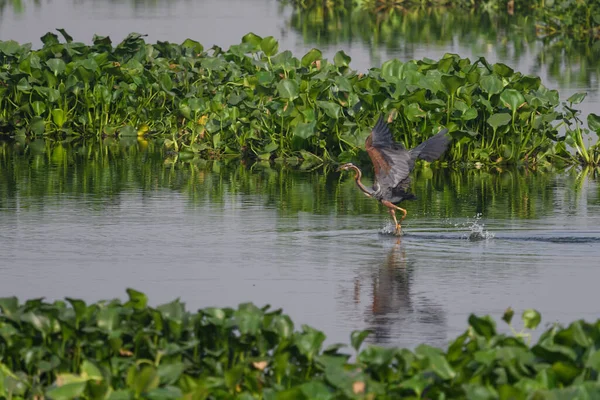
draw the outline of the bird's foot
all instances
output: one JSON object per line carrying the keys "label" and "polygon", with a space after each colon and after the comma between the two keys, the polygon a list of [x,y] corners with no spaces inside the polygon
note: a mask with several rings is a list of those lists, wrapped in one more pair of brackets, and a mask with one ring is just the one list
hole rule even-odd
{"label": "bird's foot", "polygon": [[401,236],[402,234],[401,229],[401,225],[397,224],[396,227],[395,232],[395,236]]}

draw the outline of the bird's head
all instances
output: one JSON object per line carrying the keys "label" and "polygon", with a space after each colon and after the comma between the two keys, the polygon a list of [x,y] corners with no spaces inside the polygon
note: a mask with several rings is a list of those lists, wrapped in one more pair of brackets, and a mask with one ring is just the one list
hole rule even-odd
{"label": "bird's head", "polygon": [[348,170],[352,168],[356,168],[356,166],[354,164],[350,163],[346,163],[338,167],[337,171]]}

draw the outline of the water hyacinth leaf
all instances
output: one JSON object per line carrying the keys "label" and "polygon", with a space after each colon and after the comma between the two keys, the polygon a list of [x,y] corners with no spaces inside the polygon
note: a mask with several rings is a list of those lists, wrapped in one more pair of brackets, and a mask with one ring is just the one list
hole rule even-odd
{"label": "water hyacinth leaf", "polygon": [[495,323],[489,316],[479,317],[471,313],[468,320],[470,326],[474,329],[476,333],[486,338],[486,339],[490,339],[492,336],[496,335]]}
{"label": "water hyacinth leaf", "polygon": [[46,33],[46,34],[40,37],[40,39],[45,47],[51,46],[54,45],[59,44],[59,40],[57,35],[53,33],[49,32]]}
{"label": "water hyacinth leaf", "polygon": [[541,321],[541,314],[537,311],[533,309],[528,309],[524,311],[522,315],[522,319],[526,328],[530,329],[534,329],[538,326]]}
{"label": "water hyacinth leaf", "polygon": [[46,60],[46,64],[54,74],[56,76],[63,73],[66,69],[66,65],[64,61],[61,59],[54,58],[47,61]]}
{"label": "water hyacinth leaf", "polygon": [[[84,379],[81,381],[76,381],[68,383],[62,385],[51,389],[46,392],[46,396],[54,400],[69,400],[73,399],[78,398],[82,395],[85,390],[87,383]],[[64,375],[59,375],[57,379],[64,379]]]}
{"label": "water hyacinth leaf", "polygon": [[319,100],[316,102],[319,107],[324,110],[327,115],[331,118],[335,119],[339,119],[342,109],[340,105],[333,102],[327,101],[321,101]]}
{"label": "water hyacinth leaf", "polygon": [[579,92],[574,94],[567,99],[567,102],[573,104],[580,104],[585,98],[587,94],[586,92]]}
{"label": "water hyacinth leaf", "polygon": [[136,393],[138,396],[151,390],[159,386],[160,380],[158,373],[155,367],[153,366],[144,365],[135,375],[132,382]]}
{"label": "water hyacinth leaf", "polygon": [[500,96],[500,100],[514,113],[521,105],[525,103],[525,99],[523,95],[518,91],[514,89],[505,89]]}
{"label": "water hyacinth leaf", "polygon": [[381,71],[381,75],[383,79],[389,82],[395,82],[399,81],[402,77],[403,63],[397,59],[393,59],[387,61],[382,64]]}
{"label": "water hyacinth leaf", "polygon": [[600,135],[600,116],[597,115],[593,113],[590,113],[587,118],[587,121],[589,129],[595,132],[599,135]]}
{"label": "water hyacinth leaf", "polygon": [[[180,399],[185,397],[182,392],[181,389],[175,386],[166,386],[168,387],[155,388],[146,393],[144,397],[153,400],[174,399]],[[110,400],[114,397],[111,395]]]}
{"label": "water hyacinth leaf", "polygon": [[334,78],[334,82],[337,87],[340,91],[348,92],[352,92],[353,90],[352,85],[348,79],[349,78],[347,78],[343,76],[337,76]]}
{"label": "water hyacinth leaf", "polygon": [[27,79],[27,78],[24,77],[20,79],[17,85],[17,90],[27,93],[31,91],[33,89],[32,88]]}
{"label": "water hyacinth leaf", "polygon": [[351,344],[355,351],[358,351],[364,341],[368,336],[371,332],[371,330],[356,330],[351,333],[350,339],[351,337]]}
{"label": "water hyacinth leaf", "polygon": [[365,348],[358,356],[358,360],[361,362],[378,367],[387,366],[392,360],[396,354],[396,350],[379,346],[372,345]]}
{"label": "water hyacinth leaf", "polygon": [[188,38],[183,42],[181,46],[185,48],[188,48],[193,49],[194,53],[199,54],[203,53],[204,48],[202,44],[194,40]]}
{"label": "water hyacinth leaf", "polygon": [[260,330],[262,324],[263,314],[262,310],[261,310],[254,305],[250,303],[244,303],[246,304],[241,304],[234,314],[235,320],[239,330],[243,334],[257,335]]}
{"label": "water hyacinth leaf", "polygon": [[104,379],[104,378],[99,368],[91,362],[87,360],[84,360],[81,366],[81,377],[89,380],[100,381]]}
{"label": "water hyacinth leaf", "polygon": [[158,368],[158,375],[160,379],[160,383],[166,385],[175,384],[185,370],[185,364],[181,362],[178,362],[173,364],[159,365]]}
{"label": "water hyacinth leaf", "polygon": [[480,82],[481,88],[485,91],[490,95],[496,94],[501,92],[504,87],[502,81],[496,75],[490,74],[492,75],[487,75],[481,78]]}
{"label": "water hyacinth leaf", "polygon": [[446,89],[451,95],[455,94],[459,87],[464,86],[466,82],[466,78],[460,76],[454,75],[441,75],[441,81]]}
{"label": "water hyacinth leaf", "polygon": [[322,59],[322,53],[319,49],[313,48],[304,55],[301,60],[301,65],[304,67],[308,67],[316,61]]}
{"label": "water hyacinth leaf", "polygon": [[12,318],[14,314],[18,309],[19,305],[19,302],[17,298],[17,297],[12,296],[14,297],[8,297],[0,298],[0,309],[4,315],[5,315],[10,318]]}
{"label": "water hyacinth leaf", "polygon": [[9,41],[0,41],[0,53],[1,53],[7,56],[11,56],[18,52],[19,51],[21,47],[17,42],[12,40],[7,40]]}
{"label": "water hyacinth leaf", "polygon": [[426,112],[420,108],[418,103],[410,103],[405,109],[405,115],[408,120],[414,122],[418,121],[423,118],[427,116]]}
{"label": "water hyacinth leaf", "polygon": [[277,85],[277,89],[279,93],[280,97],[292,100],[298,97],[299,93],[299,87],[298,83],[294,80],[290,79],[282,79]]}
{"label": "water hyacinth leaf", "polygon": [[67,43],[71,43],[73,40],[73,38],[62,28],[58,28],[57,31],[60,32],[63,37]]}
{"label": "water hyacinth leaf", "polygon": [[59,129],[62,128],[65,123],[65,112],[59,108],[55,108],[52,112],[52,122],[54,122]]}
{"label": "water hyacinth leaf", "polygon": [[114,307],[107,307],[101,309],[98,314],[97,321],[97,326],[102,329],[109,332],[113,331],[118,328],[119,322],[119,310]]}
{"label": "water hyacinth leaf", "polygon": [[259,36],[251,32],[242,37],[242,43],[248,43],[252,44],[256,49],[260,46],[263,39]]}
{"label": "water hyacinth leaf", "polygon": [[277,54],[279,45],[276,39],[272,36],[266,36],[268,37],[263,38],[260,43],[260,48],[267,57],[270,57],[276,54]]}
{"label": "water hyacinth leaf", "polygon": [[506,125],[510,122],[512,118],[510,114],[504,113],[499,113],[491,115],[487,120],[487,123],[495,130],[499,129],[498,128],[498,127]]}
{"label": "water hyacinth leaf", "polygon": [[31,107],[35,115],[38,116],[42,115],[46,110],[46,106],[43,102],[39,101],[35,101],[31,103]]}
{"label": "water hyacinth leaf", "polygon": [[[306,399],[325,400],[333,399],[335,395],[326,384],[320,381],[311,381],[300,385],[299,389]],[[296,394],[295,396],[290,398],[298,398]]]}
{"label": "water hyacinth leaf", "polygon": [[320,351],[322,344],[326,338],[324,333],[320,331],[304,326],[304,332],[296,335],[294,339],[294,343],[300,352],[302,354],[311,359]]}
{"label": "water hyacinth leaf", "polygon": [[440,349],[435,348],[427,345],[422,344],[415,349],[415,353],[425,358],[429,361],[429,366],[433,372],[437,374],[440,378],[446,380],[453,379],[456,375],[456,373],[450,365],[444,356]]}
{"label": "water hyacinth leaf", "polygon": [[510,307],[508,308],[507,308],[503,314],[502,319],[504,321],[508,324],[510,324],[514,315],[514,310]]}
{"label": "water hyacinth leaf", "polygon": [[127,288],[126,291],[128,295],[129,299],[127,303],[125,303],[125,307],[131,307],[135,309],[141,310],[146,308],[148,303],[148,297],[143,293],[131,288]]}
{"label": "water hyacinth leaf", "polygon": [[493,65],[492,69],[494,72],[502,77],[507,78],[513,75],[514,74],[514,70],[506,65],[502,63],[497,63]]}
{"label": "water hyacinth leaf", "polygon": [[351,62],[351,57],[346,54],[342,49],[335,54],[334,59],[334,65],[339,68],[340,67],[348,67],[350,62]]}
{"label": "water hyacinth leaf", "polygon": [[294,136],[296,136],[303,139],[307,139],[315,134],[314,130],[315,132],[316,121],[311,121],[313,122],[305,123],[298,123],[295,128],[294,131]]}
{"label": "water hyacinth leaf", "polygon": [[35,117],[30,120],[30,128],[34,135],[39,136],[44,134],[46,127],[46,122],[42,117],[38,116]]}

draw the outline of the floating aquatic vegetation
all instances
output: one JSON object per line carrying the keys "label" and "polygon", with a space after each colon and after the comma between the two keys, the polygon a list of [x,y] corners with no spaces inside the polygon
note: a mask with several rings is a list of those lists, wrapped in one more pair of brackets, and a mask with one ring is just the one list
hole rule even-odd
{"label": "floating aquatic vegetation", "polygon": [[325,398],[449,398],[521,398],[576,397],[577,393],[586,393],[590,399],[600,395],[597,379],[600,366],[596,343],[600,333],[600,324],[577,321],[566,327],[555,325],[544,332],[537,343],[531,345],[530,330],[536,329],[542,319],[535,310],[525,310],[521,316],[525,331],[518,332],[510,325],[515,312],[509,308],[502,317],[513,333],[508,335],[499,332],[493,318],[471,315],[468,320],[468,329],[443,349],[421,344],[413,350],[363,345],[369,331],[354,331],[350,338],[351,353],[344,353],[345,344],[324,345],[325,333],[306,325],[296,329],[291,319],[281,311],[246,303],[235,308],[205,308],[191,314],[179,300],[155,307],[149,306],[146,295],[128,288],[128,301],[102,301],[92,304],[72,298],[50,303],[36,298],[22,303],[14,297],[0,299],[0,396],[13,399],[34,398],[70,399],[131,398],[287,398],[302,399]]}

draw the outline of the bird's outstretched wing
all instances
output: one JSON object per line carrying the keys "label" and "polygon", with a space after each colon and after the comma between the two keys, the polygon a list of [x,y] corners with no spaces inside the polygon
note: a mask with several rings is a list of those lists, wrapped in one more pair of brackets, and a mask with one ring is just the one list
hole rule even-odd
{"label": "bird's outstretched wing", "polygon": [[438,133],[409,151],[412,160],[421,159],[431,162],[439,158],[446,150],[450,142],[450,138],[448,134],[448,129],[443,129]]}

